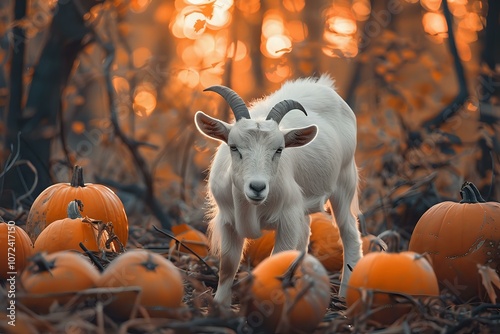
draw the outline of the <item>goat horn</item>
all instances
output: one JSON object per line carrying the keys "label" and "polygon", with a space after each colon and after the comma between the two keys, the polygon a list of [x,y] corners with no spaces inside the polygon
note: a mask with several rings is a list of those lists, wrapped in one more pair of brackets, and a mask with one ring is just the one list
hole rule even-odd
{"label": "goat horn", "polygon": [[274,120],[279,124],[283,117],[290,111],[294,109],[298,109],[301,110],[307,117],[307,113],[302,105],[298,102],[294,100],[283,100],[275,105],[271,110],[268,115],[266,119],[267,120],[273,119]]}
{"label": "goat horn", "polygon": [[250,119],[249,111],[245,103],[241,97],[235,92],[231,89],[225,86],[215,85],[204,89],[204,91],[212,91],[217,93],[223,97],[226,101],[230,107],[234,114],[236,121],[242,118]]}

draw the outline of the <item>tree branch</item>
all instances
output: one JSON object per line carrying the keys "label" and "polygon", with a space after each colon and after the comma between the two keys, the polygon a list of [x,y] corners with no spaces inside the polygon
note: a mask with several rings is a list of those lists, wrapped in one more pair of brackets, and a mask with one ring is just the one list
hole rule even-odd
{"label": "tree branch", "polygon": [[[12,61],[13,66],[11,74],[11,98],[8,115],[7,128],[7,149],[20,145],[20,159],[30,161],[38,173],[38,183],[32,195],[24,203],[29,206],[34,198],[42,191],[53,183],[50,172],[50,149],[52,140],[57,132],[58,113],[61,107],[61,98],[62,92],[67,83],[77,56],[83,47],[82,41],[88,30],[85,26],[83,17],[75,7],[74,1],[60,0],[50,26],[47,40],[42,50],[38,63],[35,68],[24,108],[20,105],[23,98],[22,85],[24,66],[22,61],[23,57],[24,33],[20,27],[14,32]],[[33,184],[34,176],[32,172],[21,165],[14,175],[6,178],[5,188],[13,190],[17,197],[27,193],[26,184]],[[84,0],[83,7],[86,12],[104,0]],[[21,8],[23,1],[16,1],[16,14],[21,15]],[[21,132],[20,140],[16,140],[18,132]]]}
{"label": "tree branch", "polygon": [[453,59],[455,71],[459,86],[459,92],[451,103],[442,110],[433,118],[424,122],[423,127],[429,130],[437,128],[455,114],[463,105],[467,100],[469,96],[469,92],[468,92],[464,69],[460,59],[456,45],[453,28],[453,18],[448,6],[447,0],[442,1],[443,11],[448,28],[448,46]]}
{"label": "tree branch", "polygon": [[148,206],[151,212],[160,222],[163,228],[171,230],[171,217],[165,213],[159,201],[155,198],[154,181],[153,176],[150,171],[146,161],[138,150],[139,145],[133,138],[129,138],[120,127],[115,97],[114,96],[114,87],[112,81],[112,68],[115,58],[115,46],[110,42],[104,41],[93,26],[89,26],[97,43],[103,48],[106,53],[104,61],[103,70],[105,78],[110,112],[110,117],[114,132],[127,148],[132,156],[132,158],[142,177],[145,185],[145,193],[143,199],[144,203]]}

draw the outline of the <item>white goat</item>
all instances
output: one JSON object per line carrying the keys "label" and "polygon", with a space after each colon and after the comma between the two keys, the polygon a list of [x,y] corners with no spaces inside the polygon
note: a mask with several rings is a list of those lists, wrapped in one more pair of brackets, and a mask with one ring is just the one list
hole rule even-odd
{"label": "white goat", "polygon": [[231,304],[231,288],[243,253],[246,239],[259,238],[262,229],[276,229],[276,239],[273,253],[291,249],[306,250],[309,242],[310,231],[308,214],[324,210],[325,203],[329,199],[339,230],[344,249],[344,264],[340,294],[345,296],[345,289],[351,270],[362,256],[360,235],[355,216],[359,212],[357,195],[358,173],[354,158],[356,143],[356,119],[351,109],[334,90],[333,81],[326,74],[317,79],[309,78],[285,83],[282,88],[266,98],[255,102],[249,110],[241,98],[232,90],[223,86],[215,86],[205,89],[220,94],[228,103],[235,115],[236,123],[229,124],[198,111],[195,116],[195,122],[199,131],[207,136],[222,142],[218,149],[212,162],[208,181],[209,191],[208,196],[212,210],[212,218],[209,225],[212,251],[220,256],[220,275],[215,300],[225,307]]}

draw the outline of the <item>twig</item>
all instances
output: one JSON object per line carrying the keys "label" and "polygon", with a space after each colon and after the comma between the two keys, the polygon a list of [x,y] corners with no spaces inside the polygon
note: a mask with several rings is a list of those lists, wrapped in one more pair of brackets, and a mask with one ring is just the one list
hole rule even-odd
{"label": "twig", "polygon": [[91,260],[96,266],[100,272],[102,272],[104,271],[104,267],[102,265],[92,252],[81,242],[79,244],[80,247]]}
{"label": "twig", "polygon": [[153,225],[153,228],[158,232],[174,240],[183,247],[187,249],[188,251],[194,255],[206,266],[208,270],[218,278],[218,276],[203,258],[197,254],[197,253],[184,243],[175,237],[175,236],[168,232],[164,231]]}
{"label": "twig", "polygon": [[[104,41],[96,30],[94,25],[87,25],[92,32],[97,43],[103,48],[106,53],[103,65],[103,70],[105,78],[109,104],[111,122],[115,133],[120,139],[129,151],[136,165],[142,176],[146,188],[146,192],[144,202],[150,209],[152,213],[161,223],[164,228],[171,230],[171,217],[164,213],[161,206],[154,195],[154,180],[148,168],[147,163],[143,156],[139,153],[137,143],[126,135],[121,128],[119,123],[116,102],[114,95],[114,87],[112,81],[112,73],[111,69],[115,59],[115,46],[110,42]],[[76,4],[81,1],[75,0]]]}
{"label": "twig", "polygon": [[455,71],[459,86],[459,92],[451,103],[447,106],[436,116],[434,118],[424,122],[423,127],[429,130],[437,128],[456,113],[468,99],[469,95],[464,69],[459,56],[453,30],[453,18],[449,8],[447,0],[442,1],[443,11],[448,28],[448,44],[454,63]]}

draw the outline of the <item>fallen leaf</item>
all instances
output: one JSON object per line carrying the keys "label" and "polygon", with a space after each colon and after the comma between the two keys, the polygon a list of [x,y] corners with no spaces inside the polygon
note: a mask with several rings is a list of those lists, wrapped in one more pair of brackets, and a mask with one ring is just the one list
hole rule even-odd
{"label": "fallen leaf", "polygon": [[494,269],[488,266],[484,266],[477,264],[478,271],[482,278],[482,283],[486,290],[492,303],[496,303],[497,296],[494,287],[495,285],[500,290],[500,278]]}

